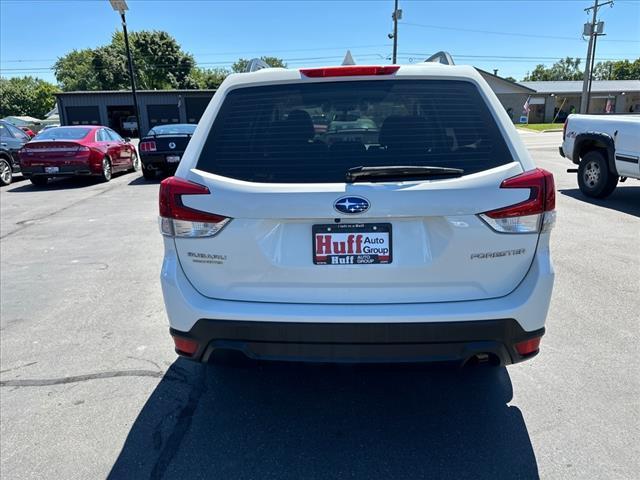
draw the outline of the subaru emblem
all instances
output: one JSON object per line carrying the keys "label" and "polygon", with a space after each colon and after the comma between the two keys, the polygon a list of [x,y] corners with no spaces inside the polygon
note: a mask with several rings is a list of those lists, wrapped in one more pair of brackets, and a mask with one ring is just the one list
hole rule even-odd
{"label": "subaru emblem", "polygon": [[349,214],[357,214],[362,213],[368,210],[370,206],[369,202],[365,199],[361,197],[350,196],[339,198],[334,204],[334,209],[340,213]]}
{"label": "subaru emblem", "polygon": [[168,145],[170,149],[174,149],[176,148],[176,144],[174,142],[170,142]]}

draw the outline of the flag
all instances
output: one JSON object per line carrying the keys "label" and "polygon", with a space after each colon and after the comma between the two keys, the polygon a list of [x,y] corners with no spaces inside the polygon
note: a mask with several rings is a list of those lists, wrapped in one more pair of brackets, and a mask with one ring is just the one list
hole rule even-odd
{"label": "flag", "polygon": [[527,114],[530,112],[530,105],[529,103],[530,97],[528,97],[523,106],[523,112]]}
{"label": "flag", "polygon": [[613,105],[611,100],[612,99],[608,98],[606,103],[605,110],[606,113],[612,113],[613,109]]}

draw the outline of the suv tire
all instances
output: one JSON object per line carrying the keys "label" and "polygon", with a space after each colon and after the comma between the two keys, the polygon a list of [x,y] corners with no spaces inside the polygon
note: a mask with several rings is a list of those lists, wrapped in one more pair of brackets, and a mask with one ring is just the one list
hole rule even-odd
{"label": "suv tire", "polygon": [[611,172],[605,157],[602,152],[594,150],[587,153],[581,160],[578,170],[578,181],[579,187],[582,193],[589,197],[596,198],[604,198],[610,195],[616,188],[618,181],[618,176]]}
{"label": "suv tire", "polygon": [[11,184],[12,180],[12,174],[13,176],[12,167],[10,162],[7,158],[0,157],[0,185],[5,186]]}

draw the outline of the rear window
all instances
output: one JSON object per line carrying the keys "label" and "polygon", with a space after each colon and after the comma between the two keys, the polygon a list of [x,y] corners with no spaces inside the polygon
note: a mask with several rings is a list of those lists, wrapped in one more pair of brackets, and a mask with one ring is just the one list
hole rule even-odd
{"label": "rear window", "polygon": [[78,140],[83,139],[92,130],[88,128],[73,128],[57,127],[41,131],[37,136],[37,140]]}
{"label": "rear window", "polygon": [[466,175],[493,168],[514,161],[485,103],[474,84],[462,81],[420,80],[351,81],[240,88],[228,93],[209,133],[197,165],[198,169],[215,174],[245,181],[275,183],[329,183],[344,182],[347,169],[358,166],[416,165],[462,168]]}
{"label": "rear window", "polygon": [[149,135],[182,135],[184,134],[191,135],[194,133],[196,126],[195,124],[168,124],[170,125],[155,126],[149,131]]}

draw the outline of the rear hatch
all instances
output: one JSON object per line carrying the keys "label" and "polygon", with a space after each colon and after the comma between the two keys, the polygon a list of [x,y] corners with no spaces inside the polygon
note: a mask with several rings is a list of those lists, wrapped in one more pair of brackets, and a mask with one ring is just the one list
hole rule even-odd
{"label": "rear hatch", "polygon": [[[163,232],[173,234],[181,266],[192,285],[206,297],[234,300],[305,303],[395,303],[460,301],[500,297],[515,289],[530,268],[535,252],[543,216],[538,210],[508,207],[544,202],[544,176],[537,171],[524,174],[521,164],[512,156],[475,84],[459,81],[391,79],[380,80],[315,82],[241,88],[228,93],[187,180],[166,180],[161,188],[161,216],[174,217],[174,225],[163,221]],[[312,117],[321,115],[330,119],[356,116],[375,126],[368,131],[344,129],[339,139],[334,131],[327,142],[328,130],[315,128]],[[347,180],[349,168],[360,167],[396,167],[395,173],[371,174]],[[397,171],[398,166],[436,167],[428,172]],[[461,169],[465,172],[437,171],[437,167]]]}
{"label": "rear hatch", "polygon": [[182,134],[178,135],[175,134],[171,135],[146,136],[141,142],[154,142],[155,146],[155,152],[160,153],[184,152],[189,142],[191,137],[190,135]]}

